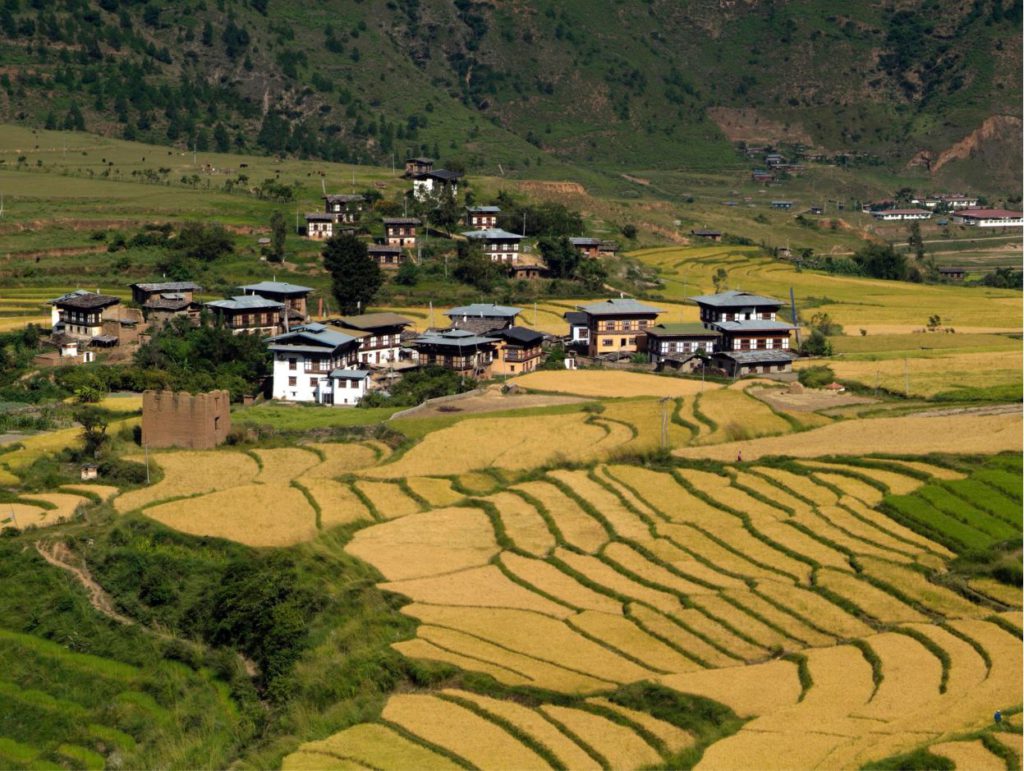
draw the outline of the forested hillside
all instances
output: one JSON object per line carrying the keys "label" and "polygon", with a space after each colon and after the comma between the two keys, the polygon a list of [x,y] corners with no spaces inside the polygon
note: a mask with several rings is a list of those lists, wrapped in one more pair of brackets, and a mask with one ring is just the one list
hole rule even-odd
{"label": "forested hillside", "polygon": [[1021,0],[981,0],[953,5],[930,0],[850,3],[792,0],[722,3],[709,0],[525,0],[516,4],[465,0],[327,0],[318,4],[279,0],[4,0],[0,16],[0,121],[81,130],[200,149],[241,149],[343,160],[384,162],[412,151],[505,171],[561,160],[603,167],[715,167],[742,162],[735,141],[802,143],[828,153],[851,151],[870,161],[902,166],[916,157],[923,164],[939,163],[948,147],[968,137],[967,151],[991,166],[1009,163],[1000,152],[985,152],[984,143],[1015,142],[1019,159],[1021,64]]}

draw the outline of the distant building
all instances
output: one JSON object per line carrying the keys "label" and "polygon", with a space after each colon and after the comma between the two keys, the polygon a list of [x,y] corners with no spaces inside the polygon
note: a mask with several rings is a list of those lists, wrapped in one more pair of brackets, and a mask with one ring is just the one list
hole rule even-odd
{"label": "distant building", "polygon": [[771,208],[781,210],[788,210],[792,208],[795,202],[788,200],[775,200],[770,202]]}
{"label": "distant building", "polygon": [[487,334],[497,342],[491,368],[491,375],[515,375],[533,371],[538,367],[542,357],[542,348],[543,334],[524,327],[512,327]]}
{"label": "distant building", "polygon": [[344,231],[353,231],[351,227],[342,227],[334,214],[319,212],[314,212],[305,214],[306,228],[306,234],[308,238],[316,240],[326,240],[340,234]]}
{"label": "distant building", "polygon": [[482,244],[484,253],[488,256],[491,261],[509,264],[518,262],[521,243],[523,236],[497,228],[462,232],[462,235],[468,239]]}
{"label": "distant building", "polygon": [[263,281],[258,283],[239,287],[245,295],[255,295],[281,303],[287,308],[289,325],[295,323],[301,324],[309,319],[307,298],[313,289],[309,287],[284,282],[272,281]]}
{"label": "distant building", "polygon": [[963,267],[942,266],[938,268],[938,272],[941,278],[952,281],[963,281],[965,278],[967,273],[967,269]]}
{"label": "distant building", "polygon": [[50,301],[53,311],[50,318],[54,320],[53,332],[62,332],[67,336],[88,342],[103,335],[103,323],[105,319],[114,319],[119,316],[115,309],[120,303],[120,299],[113,296],[78,290]]}
{"label": "distant building", "polygon": [[458,181],[464,176],[459,172],[439,169],[413,175],[413,194],[416,199],[422,201],[433,195],[438,195],[444,193],[450,193],[453,197],[458,195]]}
{"label": "distant building", "polygon": [[770,168],[781,166],[786,164],[786,159],[781,154],[775,153],[770,153],[765,155],[765,164]]}
{"label": "distant building", "polygon": [[377,263],[380,268],[384,270],[397,270],[405,260],[405,253],[401,247],[396,245],[380,244],[369,244],[367,248],[368,256]]}
{"label": "distant building", "polygon": [[469,330],[481,334],[505,329],[514,325],[515,320],[522,311],[520,308],[486,303],[475,303],[470,305],[455,307],[444,313],[450,320],[452,329]]}
{"label": "distant building", "polygon": [[686,323],[658,324],[647,328],[645,350],[650,361],[660,367],[668,363],[682,364],[692,356],[702,354],[709,356],[714,353],[720,338],[720,333],[697,322]]}
{"label": "distant building", "polygon": [[926,220],[931,218],[932,212],[926,209],[886,209],[877,211],[871,211],[871,215],[877,220],[884,221],[905,221]]}
{"label": "distant building", "polygon": [[690,230],[690,234],[696,238],[707,240],[714,242],[720,242],[722,238],[722,234],[719,230],[703,229]]}
{"label": "distant building", "polygon": [[417,175],[428,173],[433,170],[434,159],[426,157],[409,158],[405,162],[405,171],[404,176],[408,178]]}
{"label": "distant building", "polygon": [[352,225],[358,222],[361,218],[366,198],[360,194],[331,194],[322,196],[325,203],[325,212],[337,216],[336,222]]}
{"label": "distant building", "polygon": [[391,246],[397,246],[402,249],[415,249],[418,229],[422,223],[418,218],[398,217],[394,218],[386,218],[382,220],[385,232],[385,244]]}
{"label": "distant building", "polygon": [[402,333],[408,327],[412,327],[412,321],[395,313],[381,312],[341,317],[330,321],[332,325],[337,327],[346,334],[363,336],[359,338],[358,363],[365,366],[384,366],[398,362],[400,358]]}
{"label": "distant building", "polygon": [[466,208],[466,225],[471,228],[476,229],[491,229],[497,227],[497,217],[501,211],[500,207],[494,206],[474,206]]}
{"label": "distant building", "polygon": [[820,204],[812,204],[809,208],[809,213],[813,215],[824,215],[824,206]]}
{"label": "distant building", "polygon": [[199,284],[189,281],[136,283],[130,286],[132,293],[132,301],[141,306],[145,306],[151,299],[171,293],[180,296],[189,301],[193,301],[195,293],[201,292],[203,288]]}
{"label": "distant building", "polygon": [[598,239],[586,237],[571,237],[569,240],[573,247],[579,252],[581,256],[588,258],[598,258],[602,242]]}
{"label": "distant building", "polygon": [[[314,323],[299,327],[289,332],[272,337],[266,343],[273,356],[273,398],[288,401],[309,402],[344,405],[355,404],[365,394],[368,383],[365,376],[351,374],[358,364],[359,337],[354,336]],[[349,384],[349,380],[357,382],[355,386]]]}
{"label": "distant building", "polygon": [[794,327],[777,319],[777,313],[782,304],[779,300],[746,292],[731,290],[715,294],[690,297],[700,308],[700,319],[704,327],[720,334],[720,342],[713,357],[720,367],[734,376],[759,372],[763,373],[791,371],[795,354],[790,351],[790,334]]}
{"label": "distant building", "polygon": [[571,311],[563,314],[563,317],[569,325],[569,344],[575,346],[589,348],[589,318],[587,314],[581,311]]}
{"label": "distant building", "polygon": [[454,329],[441,332],[428,331],[412,340],[411,345],[418,355],[418,360],[421,366],[439,366],[469,377],[484,378],[489,376],[498,345],[498,340],[492,337],[480,335],[465,329]]}
{"label": "distant building", "polygon": [[612,299],[583,306],[579,310],[586,315],[588,331],[588,351],[590,356],[638,352],[638,340],[654,322],[662,310],[642,303],[632,298],[622,299]]}
{"label": "distant building", "polygon": [[176,282],[137,283],[131,285],[133,301],[140,306],[146,320],[152,325],[160,325],[177,316],[184,316],[198,324],[201,306],[194,298],[194,293],[202,291],[202,287],[190,281]]}
{"label": "distant building", "polygon": [[207,302],[204,307],[209,310],[216,320],[236,334],[277,335],[285,330],[285,307],[283,303],[256,295],[242,295],[220,300]]}
{"label": "distant building", "polygon": [[775,173],[769,171],[756,169],[756,170],[752,171],[751,176],[752,181],[760,183],[768,183],[775,180]]}
{"label": "distant building", "polygon": [[954,213],[951,218],[953,223],[973,227],[1024,227],[1024,213],[1000,209],[976,209],[964,209]]}

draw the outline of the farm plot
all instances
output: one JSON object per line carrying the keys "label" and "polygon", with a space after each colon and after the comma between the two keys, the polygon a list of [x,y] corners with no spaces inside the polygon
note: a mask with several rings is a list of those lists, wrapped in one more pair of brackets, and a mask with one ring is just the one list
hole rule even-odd
{"label": "farm plot", "polygon": [[412,492],[424,499],[432,506],[439,507],[448,506],[462,499],[463,495],[454,490],[450,480],[441,478],[425,477],[411,477],[405,480]]}
{"label": "farm plot", "polygon": [[764,403],[740,391],[729,389],[722,389],[717,391],[703,393],[696,402],[695,409],[715,428],[707,435],[702,435],[696,442],[702,445],[789,433],[793,430],[793,426]]}
{"label": "farm plot", "polygon": [[641,540],[650,536],[649,526],[638,516],[627,508],[617,496],[596,482],[585,471],[573,471],[557,470],[549,473],[548,476],[564,484],[603,516],[618,537]]}
{"label": "farm plot", "polygon": [[360,769],[365,767],[385,769],[422,768],[436,769],[440,771],[457,771],[461,768],[448,758],[431,750],[419,743],[410,740],[386,726],[372,723],[353,726],[324,740],[305,743],[295,752],[285,757],[282,764],[283,771],[304,771],[308,769],[336,768],[335,764],[351,759]]}
{"label": "farm plot", "polygon": [[372,516],[363,502],[348,485],[329,479],[303,476],[299,484],[308,491],[320,508],[320,524],[323,529],[363,520],[371,520]]}
{"label": "farm plot", "polygon": [[581,630],[593,639],[600,640],[604,646],[622,653],[631,659],[654,671],[667,672],[683,672],[702,668],[678,651],[644,631],[632,621],[620,615],[614,615],[591,611],[584,611],[570,619],[570,624],[574,629]]}
{"label": "farm plot", "polygon": [[671,571],[628,545],[618,542],[614,542],[605,547],[601,553],[604,560],[638,577],[646,583],[665,588],[665,589],[687,595],[704,594],[715,591],[715,587],[708,587]]}
{"label": "farm plot", "polygon": [[[40,501],[54,507],[44,511],[38,520],[32,522],[35,526],[40,527],[56,524],[71,520],[81,508],[91,503],[90,499],[81,496],[64,493],[31,493],[30,497],[32,501]],[[0,517],[7,506],[0,504]]]}
{"label": "farm plot", "polygon": [[660,512],[662,518],[677,522],[693,522],[714,529],[719,527],[728,528],[741,524],[741,520],[733,514],[725,512],[693,494],[675,480],[671,474],[653,471],[635,466],[617,465],[607,467],[608,478],[624,486],[645,501],[651,509]]}
{"label": "farm plot", "polygon": [[260,471],[256,478],[256,483],[271,484],[286,484],[320,463],[318,455],[308,449],[290,448],[279,448],[264,450],[254,450],[255,455],[260,459]]}
{"label": "farm plot", "polygon": [[[512,382],[526,389],[566,393],[582,396],[602,398],[617,397],[680,397],[700,393],[702,388],[700,381],[675,377],[608,370],[589,370],[547,370],[534,372],[515,378]],[[709,392],[720,387],[709,384],[704,387]]]}
{"label": "farm plot", "polygon": [[542,593],[574,608],[582,610],[586,609],[609,613],[621,613],[622,603],[605,594],[601,594],[582,584],[574,578],[545,561],[532,559],[520,556],[512,552],[504,552],[501,556],[501,563],[519,579],[534,587]]}
{"label": "farm plot", "polygon": [[848,603],[860,609],[868,615],[885,623],[924,622],[928,618],[897,598],[850,573],[828,569],[823,569],[817,572],[817,584],[841,597]]}
{"label": "farm plot", "polygon": [[782,659],[764,663],[670,675],[660,678],[663,684],[685,693],[691,693],[709,698],[724,704],[742,717],[751,717],[774,711],[797,703],[801,690],[796,664]]}
{"label": "farm plot", "polygon": [[385,519],[394,519],[410,515],[421,510],[419,503],[414,499],[405,493],[397,483],[366,480],[360,480],[354,483],[354,488],[368,500],[378,515]]}
{"label": "farm plot", "polygon": [[603,525],[557,487],[549,482],[529,482],[512,488],[513,491],[520,491],[538,502],[568,544],[588,553],[594,553],[608,541],[608,535]]}
{"label": "farm plot", "polygon": [[642,627],[658,637],[669,642],[676,648],[694,659],[710,667],[728,666],[743,662],[740,657],[723,651],[689,629],[682,627],[679,622],[646,606],[632,603],[629,607],[629,613]]}
{"label": "farm plot", "polygon": [[[601,413],[603,419],[625,422],[636,431],[636,436],[621,446],[624,451],[643,451],[659,448],[665,440],[668,447],[680,447],[689,444],[693,435],[689,429],[671,421],[667,416],[675,407],[671,404],[662,404],[660,400],[644,400],[622,402],[607,402],[603,413]],[[663,424],[666,430],[663,438],[662,432]]]}
{"label": "farm plot", "polygon": [[865,574],[884,582],[917,603],[935,613],[941,614],[949,618],[978,618],[989,614],[987,610],[968,601],[956,593],[944,587],[931,583],[921,572],[877,558],[865,556],[860,559]]}
{"label": "farm plot", "polygon": [[507,535],[516,547],[534,556],[544,556],[550,553],[557,543],[547,523],[535,506],[520,496],[507,492],[502,492],[483,499],[495,507]]}
{"label": "farm plot", "polygon": [[151,455],[151,460],[160,466],[164,473],[164,478],[154,485],[121,494],[114,501],[115,508],[122,513],[142,508],[156,501],[207,493],[232,487],[251,484],[255,481],[259,468],[254,459],[244,453],[228,451],[179,451]]}
{"label": "farm plot", "polygon": [[301,477],[306,478],[333,478],[348,474],[376,463],[376,454],[372,448],[364,444],[344,443],[315,443],[308,445],[308,448],[322,455],[324,459],[301,473]]}
{"label": "farm plot", "polygon": [[659,763],[662,759],[658,752],[634,731],[627,727],[596,714],[582,710],[552,705],[544,705],[541,710],[559,724],[563,725],[570,731],[591,747],[613,768],[628,771]]}

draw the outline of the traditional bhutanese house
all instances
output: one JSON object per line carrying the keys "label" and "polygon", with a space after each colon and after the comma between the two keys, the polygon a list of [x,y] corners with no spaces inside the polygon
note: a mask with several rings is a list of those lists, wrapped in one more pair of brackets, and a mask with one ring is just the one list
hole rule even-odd
{"label": "traditional bhutanese house", "polygon": [[405,162],[405,171],[404,176],[408,178],[416,175],[428,173],[432,171],[434,162],[433,158],[421,157],[407,159]]}
{"label": "traditional bhutanese house", "polygon": [[416,245],[417,229],[422,222],[417,218],[400,217],[402,218],[386,218],[382,220],[385,232],[385,244],[392,246],[397,246],[403,249],[414,249]]}
{"label": "traditional bhutanese house", "polygon": [[620,247],[616,241],[610,240],[602,240],[598,247],[598,255],[604,257],[614,257],[618,252]]}
{"label": "traditional bhutanese house", "polygon": [[589,318],[587,314],[581,311],[572,311],[562,314],[569,326],[569,345],[588,348],[590,339],[589,334]]}
{"label": "traditional bhutanese house", "polygon": [[359,194],[330,194],[322,196],[325,203],[325,213],[333,214],[337,222],[351,225],[357,223],[361,217],[365,201],[364,196]]}
{"label": "traditional bhutanese house", "polygon": [[776,167],[786,163],[786,159],[781,154],[773,153],[765,155],[765,163],[770,168]]}
{"label": "traditional bhutanese house", "polygon": [[61,333],[63,330],[63,312],[59,304],[74,297],[93,294],[87,290],[82,289],[78,289],[48,301],[48,303],[51,307],[51,328],[54,333]]}
{"label": "traditional bhutanese house", "polygon": [[520,246],[523,236],[509,232],[499,228],[490,228],[484,230],[466,231],[461,234],[466,238],[482,244],[484,253],[494,262],[509,263],[514,263],[518,261],[520,250]]}
{"label": "traditional bhutanese house", "polygon": [[[121,302],[117,297],[78,290],[50,301],[58,321],[53,328],[53,332],[62,332],[68,336],[82,340],[89,341],[103,336],[103,323],[106,318],[115,319],[119,315],[115,309]],[[107,341],[99,340],[100,345]]]}
{"label": "traditional bhutanese house", "polygon": [[433,195],[439,195],[443,193],[449,193],[454,197],[458,192],[458,181],[463,175],[458,172],[443,169],[439,169],[413,175],[413,193],[415,198],[422,201]]}
{"label": "traditional bhutanese house", "polygon": [[708,229],[695,229],[690,231],[691,235],[698,238],[715,242],[721,241],[722,235],[720,231]]}
{"label": "traditional bhutanese house", "polygon": [[791,209],[793,205],[793,201],[785,200],[775,200],[770,202],[771,208],[776,209],[783,210],[787,210]]}
{"label": "traditional bhutanese house", "polygon": [[347,334],[362,334],[359,343],[358,360],[360,364],[367,366],[384,366],[398,362],[400,358],[402,332],[408,327],[412,327],[412,321],[395,313],[382,312],[348,316],[332,320],[331,324]]}
{"label": "traditional bhutanese house", "polygon": [[501,211],[500,207],[494,206],[474,206],[466,208],[466,225],[471,228],[476,229],[490,229],[497,227],[497,216]]}
{"label": "traditional bhutanese house", "polygon": [[400,246],[385,244],[370,244],[367,248],[368,256],[377,263],[380,268],[384,270],[397,270],[401,265],[404,260],[404,252]]}
{"label": "traditional bhutanese house", "polygon": [[690,297],[698,305],[700,312],[700,320],[706,328],[715,329],[715,324],[725,321],[764,320],[775,320],[778,311],[782,304],[780,300],[737,290],[728,290],[714,294]]}
{"label": "traditional bhutanese house", "polygon": [[571,237],[569,240],[572,245],[583,257],[590,258],[598,258],[601,242],[599,239],[584,237]]}
{"label": "traditional bhutanese house", "polygon": [[507,266],[508,275],[515,280],[536,280],[545,277],[550,272],[546,265],[538,260],[530,259],[530,255],[521,255],[519,260]]}
{"label": "traditional bhutanese house", "polygon": [[480,334],[506,329],[514,325],[516,317],[522,312],[521,308],[484,303],[475,303],[465,306],[456,307],[444,313],[449,317],[451,328],[470,331]]}
{"label": "traditional bhutanese house", "polygon": [[973,227],[1024,227],[1024,213],[1000,209],[964,209],[952,214],[952,223]]}
{"label": "traditional bhutanese house", "polygon": [[931,218],[932,212],[926,209],[920,209],[912,208],[910,209],[888,209],[871,212],[872,217],[880,221],[903,221],[926,220]]}
{"label": "traditional bhutanese house", "polygon": [[184,281],[179,282],[137,283],[131,285],[133,299],[141,308],[146,320],[152,325],[159,326],[178,316],[188,317],[193,323],[198,323],[201,309],[201,304],[194,300],[194,293],[202,291],[202,287],[192,282]]}
{"label": "traditional bhutanese house", "polygon": [[298,327],[286,333],[267,339],[267,346],[274,356],[272,398],[288,401],[334,404],[335,385],[329,382],[338,370],[353,370],[358,364],[357,357],[360,341],[358,337],[314,323]]}
{"label": "traditional bhutanese house", "polygon": [[130,286],[132,293],[132,300],[138,305],[143,307],[152,299],[169,293],[180,296],[189,301],[194,300],[194,293],[202,291],[202,286],[190,281],[179,281],[177,282],[167,282],[135,283]]}
{"label": "traditional bhutanese house", "polygon": [[492,362],[498,345],[498,340],[480,335],[465,329],[453,329],[441,332],[427,332],[415,338],[411,343],[412,348],[417,352],[419,364],[423,366],[440,366],[467,376],[479,378],[489,376]]}
{"label": "traditional bhutanese house", "polygon": [[590,356],[635,352],[639,350],[637,338],[643,336],[647,328],[652,325],[662,310],[642,303],[632,298],[617,298],[582,306],[579,310],[587,315],[587,321],[589,340],[588,351]]}
{"label": "traditional bhutanese house", "polygon": [[205,303],[206,307],[217,321],[237,334],[276,335],[284,331],[285,324],[284,319],[285,307],[283,303],[268,299],[258,295],[243,295]]}
{"label": "traditional bhutanese house", "polygon": [[[779,300],[736,290],[689,298],[699,306],[701,322],[707,329],[719,332],[721,339],[714,357],[721,367],[734,376],[756,372],[777,372],[790,371],[792,362],[796,357],[790,350],[790,333],[795,327],[777,319],[777,313],[782,304]],[[767,353],[761,356],[733,356],[746,352]]]}
{"label": "traditional bhutanese house", "polygon": [[263,281],[258,283],[239,287],[245,295],[257,295],[267,299],[276,301],[286,306],[289,312],[289,324],[296,322],[301,324],[309,319],[307,304],[307,297],[312,292],[312,288],[285,282],[271,281]]}
{"label": "traditional bhutanese house", "polygon": [[938,268],[938,272],[941,278],[951,281],[962,281],[966,278],[967,269],[963,267],[944,266]]}
{"label": "traditional bhutanese house", "polygon": [[751,176],[752,181],[760,183],[766,183],[774,181],[775,177],[774,173],[769,171],[756,169],[757,170],[752,171]]}
{"label": "traditional bhutanese house", "polygon": [[716,348],[721,335],[715,330],[709,329],[699,322],[683,323],[659,324],[649,327],[646,332],[645,349],[651,362],[657,364],[659,369],[667,366],[678,369],[683,368],[692,357],[702,354],[710,356]]}
{"label": "traditional bhutanese house", "polygon": [[142,310],[121,305],[117,305],[108,309],[102,320],[102,333],[92,339],[91,344],[106,347],[136,345],[146,324]]}
{"label": "traditional bhutanese house", "polygon": [[497,340],[497,345],[491,367],[491,375],[514,375],[533,371],[538,367],[542,354],[543,334],[524,327],[512,327],[490,333],[486,336]]}
{"label": "traditional bhutanese house", "polygon": [[712,361],[716,367],[723,370],[731,377],[740,377],[748,375],[778,373],[788,372],[792,371],[792,362],[797,356],[790,351],[779,349],[771,350],[729,351],[720,351],[713,354]]}
{"label": "traditional bhutanese house", "polygon": [[346,225],[338,220],[338,215],[324,212],[314,212],[305,214],[307,237],[316,240],[325,240],[344,233],[355,233],[355,228],[350,225]]}

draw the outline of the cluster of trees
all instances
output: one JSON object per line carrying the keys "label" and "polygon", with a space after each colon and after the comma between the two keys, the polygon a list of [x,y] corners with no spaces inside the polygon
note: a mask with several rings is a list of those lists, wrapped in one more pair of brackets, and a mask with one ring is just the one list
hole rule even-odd
{"label": "cluster of trees", "polygon": [[408,373],[392,387],[387,397],[380,392],[371,392],[359,402],[360,407],[375,407],[386,406],[401,407],[417,405],[428,399],[468,392],[477,386],[474,379],[461,376],[457,373],[441,367],[430,366]]}
{"label": "cluster of trees", "polygon": [[600,261],[583,257],[577,248],[572,245],[568,238],[563,236],[559,238],[543,238],[537,244],[544,261],[551,273],[552,278],[565,279],[577,281],[589,290],[601,291],[607,278],[607,270]]}

